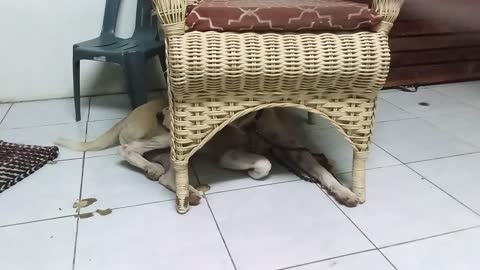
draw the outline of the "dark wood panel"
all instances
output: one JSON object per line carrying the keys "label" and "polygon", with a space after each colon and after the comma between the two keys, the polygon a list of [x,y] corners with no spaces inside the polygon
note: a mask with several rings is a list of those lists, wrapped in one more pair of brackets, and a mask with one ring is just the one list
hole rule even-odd
{"label": "dark wood panel", "polygon": [[476,0],[406,0],[399,17],[399,21],[419,20],[443,19],[447,18],[455,20],[458,25],[468,26],[473,25],[480,26],[480,21],[478,17],[480,8],[480,1]]}
{"label": "dark wood panel", "polygon": [[448,19],[438,19],[436,20],[427,20],[405,21],[399,21],[395,23],[393,28],[390,34],[390,37],[419,36],[417,35],[447,34],[459,33],[472,32],[477,32],[478,35],[480,35],[480,27],[473,25],[460,25],[455,22]]}
{"label": "dark wood panel", "polygon": [[431,49],[455,48],[462,47],[473,47],[480,46],[480,34],[463,33],[465,34],[440,35],[430,36],[407,37],[393,38],[390,39],[390,47],[392,52],[407,51],[432,50]]}
{"label": "dark wood panel", "polygon": [[388,78],[387,86],[394,86],[415,84],[420,85],[476,79],[480,79],[480,0],[407,0],[390,35],[390,43],[392,54],[391,71]]}
{"label": "dark wood panel", "polygon": [[462,62],[428,65],[424,65],[392,68],[389,74],[385,88],[405,85],[422,85],[469,80],[480,79],[480,61],[470,61],[468,62]]}
{"label": "dark wood panel", "polygon": [[450,62],[457,62],[479,60],[480,62],[480,47],[474,47],[470,48],[450,48],[438,50],[423,51],[403,52],[396,52],[392,53],[391,67],[397,67],[417,65],[434,64]]}

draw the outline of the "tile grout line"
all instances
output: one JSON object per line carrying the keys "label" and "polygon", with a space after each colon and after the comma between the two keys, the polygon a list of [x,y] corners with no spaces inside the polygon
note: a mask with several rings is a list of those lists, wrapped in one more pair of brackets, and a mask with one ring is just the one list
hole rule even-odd
{"label": "tile grout line", "polygon": [[470,152],[461,154],[457,154],[448,156],[444,156],[436,158],[427,159],[421,160],[402,163],[402,164],[406,165],[418,163],[432,161],[444,159],[458,157],[471,155],[478,154],[480,153],[480,151],[473,151],[475,152]]}
{"label": "tile grout line", "polygon": [[[110,209],[114,210],[118,210],[132,208],[143,206],[147,205],[158,204],[162,203],[175,201],[175,199],[164,199],[166,200],[155,201],[143,203],[134,204],[130,205],[114,207],[110,207]],[[94,211],[84,211],[86,212],[81,212],[86,214],[89,213],[97,213]]]}
{"label": "tile grout line", "polygon": [[[0,103],[0,104],[19,103],[23,103],[38,102],[56,100],[61,100],[72,99],[73,97],[69,96],[71,97],[63,97],[49,98],[41,99],[25,100],[5,102]],[[80,97],[81,99],[90,98],[102,97],[113,96],[124,95],[128,95],[128,93],[126,92],[115,92],[113,93],[103,93],[99,94],[85,95]],[[146,91],[147,94],[155,94],[162,91],[166,91],[168,89],[159,87],[160,88],[155,88],[147,90]]]}
{"label": "tile grout line", "polygon": [[55,160],[55,162],[61,162],[68,161],[79,160],[83,158],[84,157],[78,157],[76,158],[68,158]]}
{"label": "tile grout line", "polygon": [[354,255],[356,255],[373,251],[376,251],[376,249],[370,249],[366,250],[355,252],[345,254],[337,256],[327,258],[319,260],[313,261],[295,265],[277,269],[278,270],[286,270],[293,269],[298,267],[305,266],[322,262],[328,261],[330,260],[342,258]]}
{"label": "tile grout line", "polygon": [[386,256],[372,240],[367,236],[365,232],[363,232],[360,228],[345,212],[333,199],[325,190],[323,190],[319,184],[316,184],[317,188],[319,188],[322,193],[328,197],[332,204],[334,204],[337,209],[350,221],[352,225],[354,225],[361,234],[374,246],[375,250],[377,250],[389,263],[395,270],[398,270],[396,266],[391,262],[389,258],[386,257]]}
{"label": "tile grout line", "polygon": [[270,186],[275,185],[279,185],[281,184],[295,182],[303,180],[301,179],[294,179],[292,180],[287,180],[279,182],[258,185],[232,189],[219,191],[213,192],[208,192],[205,194],[209,195],[213,195],[223,193],[233,192],[236,191],[252,189],[262,187]]}
{"label": "tile grout line", "polygon": [[[206,202],[212,217],[214,221],[218,232],[221,238],[223,243],[231,262],[234,269],[235,270],[237,270],[237,268],[233,258],[226,242],[222,233],[219,225],[214,214],[207,197],[207,194],[204,194],[204,198]],[[192,164],[192,170],[196,178],[198,183],[201,184],[200,177],[199,177],[197,172],[193,163]]]}
{"label": "tile grout line", "polygon": [[205,196],[205,200],[209,209],[218,231],[220,235],[225,248],[229,256],[231,262],[235,270],[237,270],[237,268],[233,258],[222,233],[215,216],[208,200],[207,196]]}
{"label": "tile grout line", "polygon": [[[383,151],[388,155],[400,163],[401,164],[389,165],[391,166],[378,167],[380,168],[391,167],[396,166],[402,164],[403,164],[399,159],[389,152],[387,151],[372,140],[369,143],[374,145]],[[377,168],[368,168],[365,170],[374,169],[379,169]],[[353,168],[352,167],[352,171],[349,172],[353,172]],[[370,152],[370,149],[369,150]]]}
{"label": "tile grout line", "polygon": [[408,120],[421,119],[421,117],[413,116],[415,117],[408,118],[396,119],[392,120],[376,121],[374,123],[374,127],[377,124],[389,123],[401,121],[406,120],[404,121]]}
{"label": "tile grout line", "polygon": [[67,215],[55,217],[42,219],[27,221],[14,223],[10,224],[0,225],[0,228],[10,227],[35,223],[46,221],[54,220],[59,219],[71,217],[75,216],[73,214],[71,215]]}
{"label": "tile grout line", "polygon": [[[376,145],[381,149],[389,154],[393,157],[403,165],[428,182],[442,192],[464,207],[469,210],[476,215],[480,217],[480,214],[475,211],[471,208],[446,191],[438,186],[426,177],[425,177],[415,170],[408,165],[415,162],[409,163],[405,163],[387,151],[380,146]],[[393,266],[393,264],[381,250],[386,248],[410,243],[424,240],[437,237],[444,235],[453,234],[459,232],[477,228],[480,228],[480,225],[462,229],[448,232],[427,237],[415,239],[410,241],[405,242],[392,245],[379,248],[378,250]],[[466,154],[458,155],[459,156],[475,154],[475,153]],[[439,159],[444,159],[449,157],[436,158]],[[436,160],[435,158],[431,160]],[[422,161],[417,161],[420,162]]]}
{"label": "tile grout line", "polygon": [[[80,219],[77,215],[76,222],[76,227],[74,245],[73,255],[72,266],[72,270],[75,270],[76,257],[77,253],[77,249],[79,230],[80,223]],[[83,183],[85,167],[85,152],[83,152],[82,163],[82,167],[80,183],[78,201],[80,201],[82,197]],[[86,141],[88,132],[88,122],[90,115],[91,102],[92,98],[88,98],[88,111],[86,124],[85,129],[84,143]]]}
{"label": "tile grout line", "polygon": [[116,154],[103,154],[92,156],[85,156],[85,159],[99,158],[104,157],[114,156],[118,156],[121,154],[117,153],[114,153]]}
{"label": "tile grout line", "polygon": [[[78,239],[80,218],[77,215],[76,220],[76,226],[74,244],[73,255],[72,266],[72,270],[76,269],[75,268],[75,266],[77,251],[77,247]],[[81,177],[80,186],[79,195],[77,200],[79,201],[81,200],[82,192],[83,180],[84,170],[85,160],[83,157],[82,162],[82,166]],[[82,155],[85,156],[85,154]]]}
{"label": "tile grout line", "polygon": [[[417,119],[422,121],[437,129],[442,130],[440,127],[431,122],[426,119],[427,115],[418,115],[414,113],[404,109],[397,105],[384,98],[380,97],[379,98],[393,106],[415,117],[411,118],[399,119],[396,120],[376,122],[379,123],[384,123],[397,121]],[[474,148],[478,147],[460,138],[456,135],[452,133],[447,133],[450,135],[461,142]],[[437,89],[429,88],[427,86],[426,90],[428,91],[432,91],[446,98],[451,98],[453,97],[436,90]],[[458,99],[454,98],[456,102],[471,107],[476,110],[477,110],[477,108]],[[453,114],[459,114],[462,112],[456,112]],[[418,87],[418,91],[420,91],[420,87]],[[408,92],[407,92],[407,94],[413,94]],[[448,158],[449,156],[445,157],[442,158]],[[434,159],[428,159],[431,160],[436,160]],[[383,148],[382,149],[385,151]],[[418,162],[420,161],[415,161]]]}
{"label": "tile grout line", "polygon": [[[395,104],[386,99],[379,96],[378,98],[387,103],[404,112],[409,114],[410,115],[415,116],[415,118],[418,118],[418,116],[414,114]],[[410,93],[408,92],[403,92],[405,91],[397,90],[404,93]],[[413,93],[415,93],[414,91]],[[385,94],[387,94],[386,92]]]}
{"label": "tile grout line", "polygon": [[81,121],[77,122],[66,122],[50,124],[47,124],[28,126],[10,127],[4,128],[10,130],[27,129],[34,128],[47,127],[56,126],[67,125],[71,125],[83,123],[87,123],[86,121],[84,122]]}
{"label": "tile grout line", "polygon": [[[53,220],[66,218],[75,217],[75,213],[70,215],[66,215],[48,218],[42,219],[32,220],[14,223],[8,224],[0,225],[0,228],[17,226],[22,225],[41,222]],[[113,210],[117,210],[142,206],[146,205],[157,204],[167,202],[171,202],[175,200],[176,199],[168,199],[164,200],[148,202],[124,206],[114,207],[110,208]],[[84,212],[87,213],[94,213],[94,211],[92,212]]]}
{"label": "tile grout line", "polygon": [[[436,85],[418,86],[418,90],[414,92],[407,92],[399,90],[401,92],[403,92],[409,94],[416,93],[421,91],[425,92],[429,91],[433,92],[437,95],[441,96],[445,98],[452,99],[460,104],[470,107],[475,109],[476,107],[463,101],[459,99],[454,96],[446,94],[434,88],[435,86],[440,85],[446,85],[444,84],[434,84]],[[398,108],[398,106],[392,103],[392,105],[397,106]],[[420,88],[421,86],[423,89],[422,91]],[[406,111],[407,112],[411,114],[413,113]]]}
{"label": "tile grout line", "polygon": [[0,125],[1,125],[7,116],[11,109],[15,103],[11,103],[6,112],[5,113],[5,114],[0,121]]}
{"label": "tile grout line", "polygon": [[123,119],[127,116],[123,116],[125,117],[115,118],[102,119],[94,120],[88,120],[89,123],[93,123],[97,122],[108,121],[118,120],[118,121]]}
{"label": "tile grout line", "polygon": [[473,226],[460,229],[443,233],[433,235],[416,239],[402,242],[384,246],[378,248],[381,249],[385,249],[393,247],[400,246],[408,244],[436,238],[441,237],[446,235],[450,235],[455,234],[461,232],[473,230],[478,229],[480,228],[480,225],[475,225],[477,226]]}
{"label": "tile grout line", "polygon": [[480,213],[474,210],[458,199],[432,181],[418,172],[407,164],[403,164],[423,179],[427,181],[441,191],[454,200],[472,212],[476,215],[480,217]]}
{"label": "tile grout line", "polygon": [[[410,166],[409,165],[414,163],[421,162],[423,161],[418,161],[409,163],[405,163],[393,155],[391,154],[383,148],[381,146],[377,145],[379,148],[388,153],[403,165],[416,174],[428,182],[439,190],[444,193],[451,198],[461,205],[463,206],[475,214],[475,215],[480,216],[480,213],[477,212],[462,202],[454,196],[442,188],[440,187],[432,181],[415,170]],[[431,161],[439,159],[443,159],[453,157],[463,156],[470,155],[478,153],[476,152],[472,153],[462,154],[446,157],[443,157],[435,159],[427,160],[424,161]]]}

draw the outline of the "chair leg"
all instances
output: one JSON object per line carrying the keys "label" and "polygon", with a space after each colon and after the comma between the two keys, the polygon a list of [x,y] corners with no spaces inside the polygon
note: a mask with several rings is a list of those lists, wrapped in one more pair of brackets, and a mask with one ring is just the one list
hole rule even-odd
{"label": "chair leg", "polygon": [[133,109],[146,103],[147,99],[145,88],[145,60],[143,54],[134,52],[126,55],[125,68],[128,85],[128,93],[130,97],[131,103]]}
{"label": "chair leg", "polygon": [[360,152],[354,151],[353,159],[352,182],[352,190],[358,197],[360,203],[364,203],[366,199],[365,188],[365,183],[366,163],[368,156],[368,152]]}
{"label": "chair leg", "polygon": [[80,106],[80,60],[74,60],[73,63],[73,81],[74,99],[75,113],[75,117],[76,121],[80,121],[81,119]]}
{"label": "chair leg", "polygon": [[176,182],[176,202],[177,212],[181,214],[185,214],[189,209],[189,190],[188,167],[188,163],[184,162],[178,163],[180,162],[175,162]]}

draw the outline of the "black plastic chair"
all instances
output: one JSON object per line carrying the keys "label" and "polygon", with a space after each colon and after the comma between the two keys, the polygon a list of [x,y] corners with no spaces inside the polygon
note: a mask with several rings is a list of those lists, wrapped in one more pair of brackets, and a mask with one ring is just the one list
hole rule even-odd
{"label": "black plastic chair", "polygon": [[163,34],[159,33],[157,29],[157,21],[156,16],[152,16],[152,7],[151,0],[137,0],[136,23],[134,34],[130,38],[124,39],[115,36],[115,31],[120,4],[122,0],[106,0],[102,30],[100,36],[94,39],[79,43],[73,46],[73,69],[75,112],[77,121],[81,120],[80,111],[80,60],[90,60],[115,63],[123,66],[127,77],[128,85],[128,92],[131,102],[133,108],[144,104],[147,100],[145,89],[145,83],[144,72],[146,60],[155,56],[159,56],[162,69],[165,70],[165,56],[164,39]]}

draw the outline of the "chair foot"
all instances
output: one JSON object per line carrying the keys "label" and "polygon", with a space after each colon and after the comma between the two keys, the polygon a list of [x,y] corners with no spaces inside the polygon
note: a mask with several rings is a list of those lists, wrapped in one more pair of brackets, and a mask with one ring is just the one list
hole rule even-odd
{"label": "chair foot", "polygon": [[177,197],[176,200],[176,209],[177,213],[181,214],[185,214],[190,210],[188,201],[190,199],[187,197],[181,198]]}
{"label": "chair foot", "polygon": [[188,163],[182,163],[175,163],[176,181],[176,206],[178,214],[184,214],[188,212],[189,208],[189,190],[188,167]]}
{"label": "chair foot", "polygon": [[352,181],[352,191],[357,195],[359,203],[364,203],[366,200],[365,183],[366,163],[368,156],[368,152],[354,152],[353,160]]}

